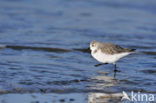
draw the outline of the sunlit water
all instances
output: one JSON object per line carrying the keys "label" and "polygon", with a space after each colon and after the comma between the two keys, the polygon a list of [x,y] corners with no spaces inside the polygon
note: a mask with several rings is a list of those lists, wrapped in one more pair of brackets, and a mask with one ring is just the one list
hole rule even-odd
{"label": "sunlit water", "polygon": [[[120,93],[123,91],[139,91],[145,93],[156,93],[156,0],[139,0],[135,1],[127,0],[120,0],[116,1],[112,0],[61,0],[48,0],[44,1],[40,0],[0,0],[0,44],[7,47],[0,49],[0,94],[13,93],[99,93],[97,92],[106,93]],[[137,52],[124,58],[117,63],[117,67],[121,72],[116,72],[116,80],[113,79],[114,74],[113,69],[113,65],[110,64],[97,67],[94,67],[98,62],[91,57],[89,49],[89,43],[93,40],[104,42],[111,42],[122,46],[123,47],[133,48],[137,49]],[[77,98],[81,98],[81,96],[77,96]]]}

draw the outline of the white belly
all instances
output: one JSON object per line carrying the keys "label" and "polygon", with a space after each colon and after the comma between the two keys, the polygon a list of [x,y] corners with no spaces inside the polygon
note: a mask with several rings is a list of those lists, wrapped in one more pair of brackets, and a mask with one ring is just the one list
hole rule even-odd
{"label": "white belly", "polygon": [[102,53],[101,50],[99,50],[95,53],[94,54],[92,50],[91,55],[98,61],[102,63],[115,63],[116,62],[121,58],[128,55],[129,54],[131,53],[127,52],[125,53],[115,54],[111,55]]}

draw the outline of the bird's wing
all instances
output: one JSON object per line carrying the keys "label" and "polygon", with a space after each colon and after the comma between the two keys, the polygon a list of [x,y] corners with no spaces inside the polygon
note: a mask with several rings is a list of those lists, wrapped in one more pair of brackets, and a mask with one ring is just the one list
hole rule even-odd
{"label": "bird's wing", "polygon": [[115,54],[120,53],[125,51],[125,49],[117,45],[109,43],[102,43],[104,44],[99,46],[101,47],[98,47],[102,50],[101,51],[107,54]]}
{"label": "bird's wing", "polygon": [[116,54],[124,52],[133,52],[136,50],[134,49],[123,48],[117,45],[110,43],[103,43],[103,44],[98,47],[102,50],[101,51],[107,54]]}

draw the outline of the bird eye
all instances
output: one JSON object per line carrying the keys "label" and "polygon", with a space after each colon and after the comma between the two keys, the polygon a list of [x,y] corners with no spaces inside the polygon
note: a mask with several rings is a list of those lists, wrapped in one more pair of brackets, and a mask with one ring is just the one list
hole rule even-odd
{"label": "bird eye", "polygon": [[96,46],[94,45],[96,44],[92,44],[92,47]]}

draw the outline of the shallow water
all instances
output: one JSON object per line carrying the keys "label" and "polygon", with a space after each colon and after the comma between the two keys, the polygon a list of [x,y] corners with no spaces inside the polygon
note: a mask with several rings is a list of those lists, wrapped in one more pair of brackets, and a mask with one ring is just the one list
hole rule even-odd
{"label": "shallow water", "polygon": [[[145,93],[156,93],[156,39],[156,0],[139,0],[135,1],[127,0],[120,0],[116,1],[110,0],[109,1],[103,0],[70,0],[66,1],[58,0],[47,0],[46,2],[41,0],[0,0],[0,44],[7,46],[0,49],[0,94],[17,93],[85,93],[120,93],[123,91],[131,92],[132,91],[139,91]],[[94,67],[94,65],[99,63],[91,57],[89,49],[88,50],[89,44],[93,40],[97,40],[103,42],[110,42],[115,43],[124,47],[133,48],[137,49],[137,52],[124,58],[118,62],[117,66],[120,71],[116,73],[116,80],[113,79],[114,74],[113,69],[113,65],[109,64],[98,67]],[[78,95],[77,98],[81,98]]]}

